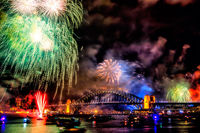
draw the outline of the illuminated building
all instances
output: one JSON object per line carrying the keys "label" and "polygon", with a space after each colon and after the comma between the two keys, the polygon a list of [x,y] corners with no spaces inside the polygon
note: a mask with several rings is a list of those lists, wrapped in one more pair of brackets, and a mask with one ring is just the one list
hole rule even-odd
{"label": "illuminated building", "polygon": [[155,96],[153,96],[145,95],[144,100],[144,109],[151,109],[152,107],[152,103],[155,103]]}
{"label": "illuminated building", "polygon": [[72,100],[68,99],[66,105],[66,113],[69,114],[70,112],[70,107],[71,101]]}

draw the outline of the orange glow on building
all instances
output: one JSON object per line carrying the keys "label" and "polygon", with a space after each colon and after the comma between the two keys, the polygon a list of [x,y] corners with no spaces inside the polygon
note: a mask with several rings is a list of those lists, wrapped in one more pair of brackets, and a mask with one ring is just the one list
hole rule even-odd
{"label": "orange glow on building", "polygon": [[98,112],[98,110],[95,109],[94,112],[96,115]]}
{"label": "orange glow on building", "polygon": [[150,96],[150,103],[155,103],[155,96]]}
{"label": "orange glow on building", "polygon": [[145,95],[144,100],[144,109],[149,109],[153,107],[151,106],[153,102],[154,104],[155,102],[155,96],[153,96]]}
{"label": "orange glow on building", "polygon": [[144,100],[144,109],[149,109],[150,96],[149,95],[145,95]]}
{"label": "orange glow on building", "polygon": [[71,101],[72,100],[68,99],[66,105],[66,113],[69,114],[70,113],[70,109]]}

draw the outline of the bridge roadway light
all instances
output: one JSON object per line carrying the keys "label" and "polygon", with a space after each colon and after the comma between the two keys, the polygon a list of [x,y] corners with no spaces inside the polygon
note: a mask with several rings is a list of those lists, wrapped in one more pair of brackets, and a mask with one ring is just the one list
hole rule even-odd
{"label": "bridge roadway light", "polygon": [[180,112],[181,114],[185,112],[183,110],[179,110],[179,114]]}

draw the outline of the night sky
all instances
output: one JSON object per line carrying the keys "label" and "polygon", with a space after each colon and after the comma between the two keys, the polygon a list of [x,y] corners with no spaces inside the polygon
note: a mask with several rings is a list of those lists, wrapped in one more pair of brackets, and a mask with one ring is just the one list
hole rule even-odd
{"label": "night sky", "polygon": [[[154,95],[158,98],[165,100],[166,94],[170,85],[176,82],[188,82],[191,89],[195,89],[199,84],[200,76],[194,79],[192,75],[200,68],[197,68],[200,63],[199,57],[200,29],[200,1],[196,0],[83,0],[84,14],[84,19],[80,27],[75,30],[74,36],[77,41],[79,50],[79,70],[77,73],[77,84],[74,84],[70,91],[70,96],[83,95],[86,91],[105,88],[108,84],[104,81],[99,79],[96,72],[98,65],[107,59],[112,59],[119,62],[124,72],[120,80],[119,87],[124,89],[124,91],[143,97],[145,94]],[[23,83],[23,78],[15,75],[14,79],[11,71],[8,74],[1,77],[0,87],[0,93],[9,92],[9,94],[22,93],[28,93],[31,88],[36,88],[35,83],[31,83],[27,86]],[[49,95],[53,95],[55,87],[53,83],[48,90]],[[66,91],[63,95],[65,96],[69,96]]]}
{"label": "night sky", "polygon": [[[199,8],[200,2],[196,1],[188,0],[182,0],[186,2],[181,2],[181,0],[170,0],[174,2],[172,2],[153,0],[142,0],[138,1],[134,0],[97,0],[93,1],[83,1],[86,12],[85,16],[85,20],[81,28],[79,29],[78,34],[80,38],[79,42],[84,48],[96,44],[100,44],[101,48],[96,56],[97,58],[97,62],[101,62],[104,57],[105,53],[108,49],[112,49],[116,47],[121,47],[115,43],[120,43],[124,46],[129,46],[134,43],[140,45],[145,39],[153,43],[160,36],[164,37],[167,41],[165,48],[163,52],[167,54],[170,49],[176,50],[176,56],[178,56],[181,52],[183,44],[188,44],[191,46],[188,50],[185,59],[185,65],[187,70],[191,70],[195,68],[200,64],[199,60],[197,59],[198,55],[199,35],[200,26],[199,28],[200,19]],[[133,53],[124,53],[121,58],[131,60],[136,60],[137,56]]]}
{"label": "night sky", "polygon": [[[145,79],[150,80],[151,87],[155,90],[154,93],[163,96],[165,92],[164,88],[161,84],[163,84],[163,79],[169,78],[170,79],[175,79],[181,75],[185,78],[186,73],[192,73],[197,70],[197,66],[200,64],[199,55],[200,29],[199,25],[200,21],[199,17],[200,17],[199,10],[200,2],[192,0],[165,0],[161,1],[157,0],[95,0],[83,1],[84,7],[86,12],[85,15],[85,20],[80,28],[77,30],[78,40],[80,51],[80,65],[78,89],[83,88],[81,89],[93,87],[92,83],[98,86],[98,81],[93,73],[95,70],[97,65],[105,59],[112,58],[112,59],[121,60],[131,63],[136,63],[142,66],[134,70],[138,73],[143,75]],[[162,46],[153,52],[149,49],[157,48],[156,44],[160,42]],[[86,79],[92,84],[85,84]],[[157,73],[156,70],[160,70]],[[158,81],[159,85],[156,85]]]}

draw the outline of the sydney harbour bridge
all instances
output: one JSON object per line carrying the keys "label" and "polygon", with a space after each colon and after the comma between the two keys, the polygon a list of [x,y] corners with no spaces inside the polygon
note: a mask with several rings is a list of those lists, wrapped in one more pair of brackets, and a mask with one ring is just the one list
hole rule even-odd
{"label": "sydney harbour bridge", "polygon": [[[64,108],[68,106],[76,108],[76,109],[79,108],[86,106],[94,105],[95,106],[107,105],[111,106],[116,105],[122,105],[127,106],[131,105],[135,107],[135,109],[139,110],[158,109],[175,109],[179,108],[184,109],[188,109],[194,107],[200,106],[200,102],[177,102],[163,101],[159,101],[155,99],[155,96],[146,96],[143,98],[137,96],[133,94],[122,91],[117,90],[113,89],[114,90],[101,90],[89,91],[82,96],[74,100],[69,100],[68,98],[68,102],[66,104],[52,105],[48,105],[52,107],[57,106],[64,107]],[[148,106],[146,107],[145,108],[145,103]]]}

